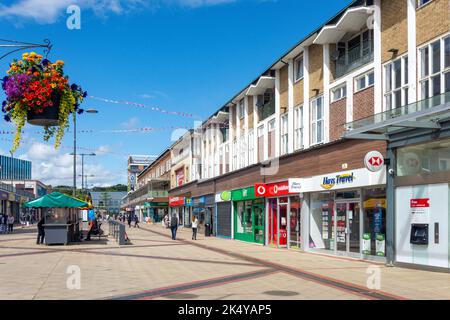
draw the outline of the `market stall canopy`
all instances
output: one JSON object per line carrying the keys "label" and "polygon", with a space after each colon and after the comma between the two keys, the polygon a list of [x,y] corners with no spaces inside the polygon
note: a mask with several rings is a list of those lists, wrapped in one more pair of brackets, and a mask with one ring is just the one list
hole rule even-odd
{"label": "market stall canopy", "polygon": [[29,208],[84,208],[89,206],[89,204],[83,201],[77,199],[58,192],[55,192],[44,196],[38,199],[25,203],[22,207]]}

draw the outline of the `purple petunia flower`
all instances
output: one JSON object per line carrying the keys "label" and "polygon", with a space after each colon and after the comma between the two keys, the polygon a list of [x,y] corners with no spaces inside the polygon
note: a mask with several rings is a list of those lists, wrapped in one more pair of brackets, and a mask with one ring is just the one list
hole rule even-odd
{"label": "purple petunia flower", "polygon": [[9,115],[5,115],[4,118],[5,121],[7,122],[11,122],[11,119]]}
{"label": "purple petunia flower", "polygon": [[18,74],[10,77],[2,84],[4,84],[4,88],[3,88],[7,96],[8,100],[12,101],[13,100],[20,99],[23,93],[22,87],[28,83],[31,78],[31,76],[30,75],[22,74]]}

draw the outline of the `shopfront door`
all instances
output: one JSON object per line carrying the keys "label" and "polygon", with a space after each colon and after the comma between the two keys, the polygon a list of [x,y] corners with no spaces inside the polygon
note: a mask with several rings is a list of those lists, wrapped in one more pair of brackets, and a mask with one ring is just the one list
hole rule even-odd
{"label": "shopfront door", "polygon": [[256,243],[264,244],[264,229],[265,221],[264,223],[265,208],[264,203],[255,203],[253,204],[254,226],[254,235],[255,239],[254,239]]}
{"label": "shopfront door", "polygon": [[299,249],[301,248],[301,203],[299,197],[291,197],[290,202],[289,225],[289,244],[290,248]]}
{"label": "shopfront door", "polygon": [[335,216],[336,232],[336,249],[338,252],[353,253],[360,253],[360,209],[359,202],[336,202]]}
{"label": "shopfront door", "polygon": [[288,198],[279,198],[279,202],[278,213],[279,211],[278,222],[279,228],[277,237],[278,239],[278,247],[287,247],[287,232],[288,210]]}

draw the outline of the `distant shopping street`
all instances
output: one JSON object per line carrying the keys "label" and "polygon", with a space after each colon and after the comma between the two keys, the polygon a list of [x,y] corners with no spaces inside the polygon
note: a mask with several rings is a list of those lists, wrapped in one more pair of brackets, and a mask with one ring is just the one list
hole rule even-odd
{"label": "distant shopping street", "polygon": [[[134,299],[230,299],[234,300],[315,299],[450,299],[450,274],[399,268],[355,259],[289,250],[283,250],[237,241],[206,237],[200,232],[197,241],[191,241],[191,229],[180,229],[176,241],[170,239],[170,230],[158,225],[142,224],[140,228],[126,228],[131,244],[119,246],[112,237],[105,238],[63,246],[36,245],[36,231],[33,227],[17,229],[14,234],[0,235],[0,299],[116,299],[125,300]],[[378,283],[379,289],[374,288]]]}

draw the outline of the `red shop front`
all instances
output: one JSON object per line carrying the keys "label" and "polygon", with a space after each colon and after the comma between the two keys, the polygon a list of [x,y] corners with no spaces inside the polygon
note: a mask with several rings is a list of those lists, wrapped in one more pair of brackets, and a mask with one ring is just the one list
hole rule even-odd
{"label": "red shop front", "polygon": [[266,233],[267,245],[279,247],[301,248],[301,200],[298,193],[290,193],[288,180],[283,182],[268,184],[259,184],[255,185],[255,195],[267,198],[266,203]]}

